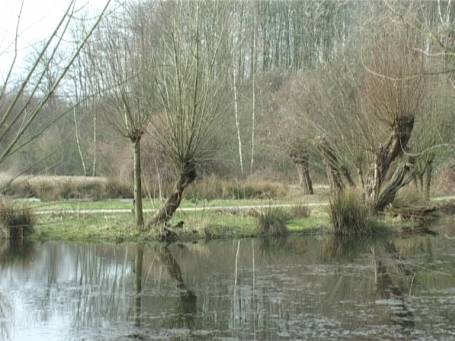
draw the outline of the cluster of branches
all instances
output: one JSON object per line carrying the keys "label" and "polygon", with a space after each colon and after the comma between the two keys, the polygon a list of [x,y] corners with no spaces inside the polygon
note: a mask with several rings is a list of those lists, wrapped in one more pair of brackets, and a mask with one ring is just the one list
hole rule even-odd
{"label": "cluster of branches", "polygon": [[[429,198],[433,164],[438,155],[444,155],[442,146],[448,146],[450,126],[444,125],[453,116],[447,108],[447,82],[451,77],[451,71],[447,67],[447,59],[436,61],[431,49],[439,49],[441,45],[429,28],[421,25],[427,12],[422,12],[421,6],[426,7],[430,4],[409,4],[384,2],[375,4],[365,12],[365,21],[358,34],[356,43],[350,42],[349,48],[315,72],[306,72],[306,80],[296,76],[291,88],[300,90],[300,98],[289,98],[286,106],[296,113],[281,119],[286,127],[295,127],[292,141],[299,141],[301,154],[312,147],[307,140],[315,139],[314,146],[326,171],[334,197],[347,187],[358,187],[363,193],[365,201],[373,211],[382,211],[393,201],[397,192],[413,180],[420,179],[420,186]],[[444,21],[451,17],[452,7],[448,4]],[[428,176],[424,187],[423,180],[424,173]]]}

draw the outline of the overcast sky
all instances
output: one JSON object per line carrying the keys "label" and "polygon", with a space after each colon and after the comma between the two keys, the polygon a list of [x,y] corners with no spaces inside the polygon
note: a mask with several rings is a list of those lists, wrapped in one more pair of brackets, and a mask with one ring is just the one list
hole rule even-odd
{"label": "overcast sky", "polygon": [[[22,65],[31,47],[44,40],[51,33],[58,23],[70,2],[69,0],[24,0],[20,24],[18,46],[18,69]],[[23,0],[0,0],[0,79],[2,79],[10,64],[13,56],[14,46],[14,39],[16,24],[22,1]],[[85,7],[94,14],[105,5],[106,0],[77,0],[76,4],[76,8],[80,8]]]}

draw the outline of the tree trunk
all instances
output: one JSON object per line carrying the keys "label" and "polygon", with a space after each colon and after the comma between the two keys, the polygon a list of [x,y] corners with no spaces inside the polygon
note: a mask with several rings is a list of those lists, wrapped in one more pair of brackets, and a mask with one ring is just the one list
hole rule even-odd
{"label": "tree trunk", "polygon": [[183,197],[183,193],[186,187],[192,183],[196,178],[196,169],[194,163],[189,162],[184,165],[183,170],[177,183],[174,191],[169,197],[163,207],[152,220],[152,221],[148,223],[148,227],[160,225],[167,223],[172,217],[180,205],[181,201]]}
{"label": "tree trunk", "polygon": [[428,201],[430,200],[431,189],[432,173],[433,168],[432,165],[432,161],[430,161],[427,166],[426,169],[425,176],[426,174],[425,184],[425,188],[424,192],[425,200]]}
{"label": "tree trunk", "polygon": [[305,195],[312,195],[314,194],[311,177],[309,172],[307,160],[303,162],[296,162],[296,166],[298,171],[299,177],[299,184],[302,188]]}
{"label": "tree trunk", "polygon": [[87,176],[87,170],[84,157],[83,155],[82,148],[80,142],[79,133],[76,115],[76,107],[74,107],[73,110],[73,116],[75,128],[75,133],[76,143],[78,150],[79,156],[80,158],[84,176]]}
{"label": "tree trunk", "polygon": [[315,141],[315,145],[319,152],[321,156],[324,165],[326,169],[326,172],[329,183],[331,195],[333,197],[337,195],[344,190],[345,186],[343,182],[341,173],[340,172],[339,161],[332,147],[324,137],[320,137]]}
{"label": "tree trunk", "polygon": [[424,172],[418,175],[419,186],[419,190],[421,193],[424,192],[424,184],[425,170]]}
{"label": "tree trunk", "polygon": [[[409,141],[414,124],[414,117],[402,117],[397,119],[392,126],[392,132],[386,144],[380,146],[375,156],[375,159],[370,170],[366,184],[365,198],[369,206],[374,209],[384,205],[380,201],[386,198],[381,194],[383,184],[390,170],[392,163],[402,154]],[[393,179],[400,171],[397,169],[392,177]],[[397,190],[402,187],[397,182]],[[381,195],[383,199],[379,199]],[[393,182],[391,178],[390,183]],[[386,190],[389,191],[390,187]]]}
{"label": "tree trunk", "polygon": [[237,135],[238,145],[238,149],[240,168],[241,174],[243,177],[244,173],[243,160],[242,148],[242,144],[240,130],[240,125],[238,115],[238,103],[237,92],[236,71],[234,65],[233,67],[233,80],[234,102],[234,112],[236,129]]}
{"label": "tree trunk", "polygon": [[93,152],[92,171],[92,176],[94,176],[94,178],[97,174],[97,115],[95,111],[93,118]]}
{"label": "tree trunk", "polygon": [[144,223],[143,217],[142,194],[141,168],[140,143],[141,139],[142,138],[138,137],[133,141],[134,145],[134,175],[133,173],[134,181],[134,210],[136,222],[136,226],[140,229],[143,227]]}
{"label": "tree trunk", "polygon": [[383,211],[388,205],[392,203],[395,198],[396,194],[398,190],[410,183],[414,177],[414,172],[412,168],[409,164],[405,164],[398,167],[395,171],[390,181],[386,185],[384,189],[382,190],[372,208],[377,212]]}
{"label": "tree trunk", "polygon": [[254,16],[253,30],[253,34],[252,55],[252,71],[251,69],[252,75],[252,115],[251,120],[252,118],[251,135],[251,149],[250,170],[250,174],[254,173],[253,172],[254,163],[255,143],[255,107],[256,103],[255,96],[255,71],[256,66],[255,62],[256,46],[256,29],[255,18]]}

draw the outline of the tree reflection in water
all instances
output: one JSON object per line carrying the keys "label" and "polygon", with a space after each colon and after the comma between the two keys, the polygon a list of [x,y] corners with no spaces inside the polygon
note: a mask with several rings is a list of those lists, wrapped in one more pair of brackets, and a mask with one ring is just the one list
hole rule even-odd
{"label": "tree reflection in water", "polygon": [[5,267],[13,265],[18,264],[24,267],[29,266],[35,254],[35,246],[33,242],[26,240],[19,240],[11,239],[4,242],[3,245],[0,245],[0,266],[5,266]]}
{"label": "tree reflection in water", "polygon": [[141,295],[142,293],[142,282],[143,268],[144,248],[144,244],[138,244],[136,249],[135,266],[135,317],[134,319],[136,328],[141,326],[141,321],[142,299]]}
{"label": "tree reflection in water", "polygon": [[10,338],[10,334],[8,317],[12,312],[11,306],[10,305],[6,297],[0,293],[0,339],[3,340],[9,340]]}
{"label": "tree reflection in water", "polygon": [[[20,239],[11,238],[0,245],[0,268],[4,267],[6,268],[17,264],[23,268],[27,268],[31,265],[35,251],[34,245],[31,241]],[[10,325],[11,317],[14,312],[12,307],[5,293],[0,292],[0,340],[9,340],[11,336],[10,333]]]}
{"label": "tree reflection in water", "polygon": [[400,252],[392,241],[384,241],[383,254],[381,257],[374,248],[372,248],[373,262],[375,269],[375,277],[377,292],[378,295],[389,309],[390,317],[391,321],[401,328],[401,333],[409,338],[415,325],[415,317],[409,305],[407,298],[410,293],[415,277],[415,271],[409,266],[405,264]]}
{"label": "tree reflection in water", "polygon": [[179,290],[179,298],[175,310],[175,318],[171,319],[168,327],[173,328],[183,328],[194,329],[195,326],[194,319],[197,309],[197,297],[192,290],[188,289],[183,279],[182,271],[180,266],[167,246],[165,246],[158,249],[159,259],[166,268],[170,276],[176,283],[177,287]]}

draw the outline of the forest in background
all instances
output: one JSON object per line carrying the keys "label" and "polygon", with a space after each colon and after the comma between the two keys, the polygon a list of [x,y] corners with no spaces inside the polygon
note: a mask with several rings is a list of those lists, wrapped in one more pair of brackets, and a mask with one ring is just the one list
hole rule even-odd
{"label": "forest in background", "polygon": [[[448,138],[454,121],[451,115],[453,92],[451,81],[451,57],[440,55],[441,47],[431,34],[438,32],[448,45],[453,42],[454,9],[450,3],[438,1],[429,2],[327,1],[252,1],[248,2],[229,2],[222,6],[229,21],[228,35],[223,57],[230,76],[226,78],[226,106],[222,121],[216,123],[220,126],[218,138],[224,146],[210,161],[209,173],[237,177],[243,175],[258,174],[279,179],[295,178],[295,168],[289,155],[291,140],[303,139],[312,140],[315,130],[303,116],[307,113],[314,115],[321,111],[334,117],[356,105],[355,94],[347,103],[345,90],[357,88],[361,73],[367,72],[364,66],[365,51],[375,43],[368,39],[375,31],[387,28],[387,24],[380,26],[382,20],[406,20],[411,18],[426,26],[420,28],[423,38],[422,47],[426,56],[427,72],[439,73],[428,77],[438,86],[431,87],[437,100],[432,105],[447,115],[447,124],[440,125],[448,130]],[[91,98],[71,109],[79,99],[90,92],[92,84],[83,84],[92,78],[93,68],[92,56],[98,49],[97,44],[102,35],[95,33],[70,70],[65,86],[58,89],[53,101],[47,104],[40,120],[47,123],[65,111],[70,111],[51,127],[31,146],[26,147],[3,167],[8,170],[36,173],[75,175],[98,175],[128,177],[132,163],[130,146],[115,130],[108,120],[100,98]],[[144,164],[145,173],[156,173],[153,146],[145,141]],[[131,25],[131,5],[117,4],[117,11],[109,15],[123,16],[125,26]],[[59,68],[59,57],[53,60],[40,86],[45,87],[53,82],[53,70]],[[160,11],[154,2],[145,2],[141,11]],[[315,174],[322,173],[318,158],[313,156],[311,160]],[[86,30],[83,20],[80,27],[75,27],[72,34],[77,35]],[[242,148],[239,156],[239,138]]]}

